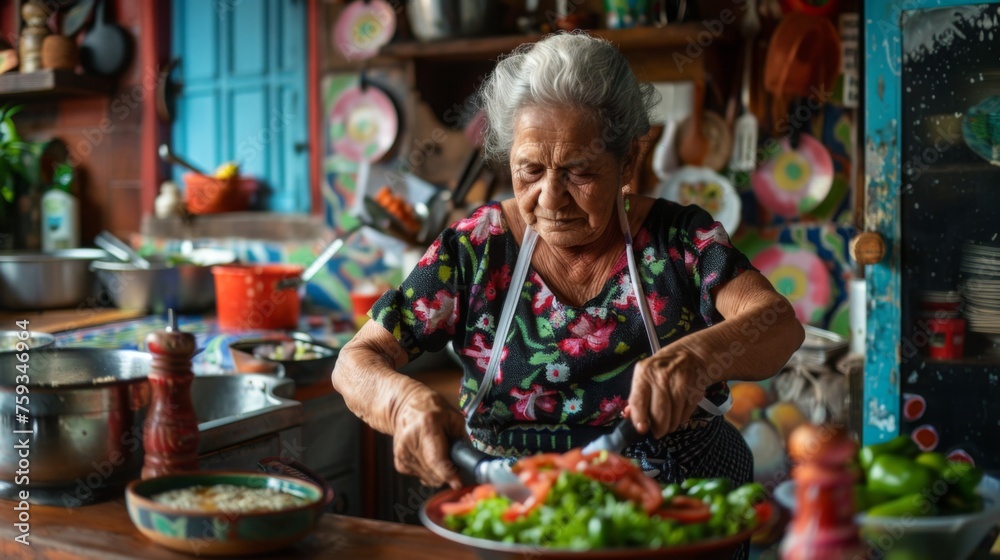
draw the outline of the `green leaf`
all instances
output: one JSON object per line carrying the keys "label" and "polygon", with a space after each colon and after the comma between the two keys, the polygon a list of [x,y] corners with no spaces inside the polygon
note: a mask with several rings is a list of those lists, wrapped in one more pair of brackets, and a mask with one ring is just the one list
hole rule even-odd
{"label": "green leaf", "polygon": [[534,353],[529,359],[529,364],[534,365],[540,365],[550,363],[557,359],[559,356],[559,351],[554,351],[550,353],[538,352]]}

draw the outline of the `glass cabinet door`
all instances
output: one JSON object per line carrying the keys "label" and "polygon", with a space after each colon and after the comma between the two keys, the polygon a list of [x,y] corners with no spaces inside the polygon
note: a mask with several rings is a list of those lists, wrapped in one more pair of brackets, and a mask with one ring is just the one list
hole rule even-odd
{"label": "glass cabinet door", "polygon": [[865,440],[882,439],[897,432],[910,433],[923,449],[968,456],[986,468],[1000,469],[1000,360],[1000,4],[941,5],[949,2],[919,2],[906,5],[909,9],[893,14],[886,1],[867,7],[868,111],[883,111],[879,116],[867,118],[868,196],[867,225],[882,232],[890,247],[889,258],[869,270],[870,337],[866,368]]}

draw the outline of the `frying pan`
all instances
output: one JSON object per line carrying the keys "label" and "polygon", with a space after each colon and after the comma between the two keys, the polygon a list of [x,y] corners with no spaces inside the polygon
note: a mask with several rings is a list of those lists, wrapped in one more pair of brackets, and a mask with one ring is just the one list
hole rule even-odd
{"label": "frying pan", "polygon": [[120,26],[112,22],[107,22],[105,12],[106,0],[97,0],[96,9],[96,15],[93,27],[88,31],[81,45],[80,54],[83,67],[87,73],[105,76],[113,76],[124,70],[130,60],[132,44],[131,36]]}

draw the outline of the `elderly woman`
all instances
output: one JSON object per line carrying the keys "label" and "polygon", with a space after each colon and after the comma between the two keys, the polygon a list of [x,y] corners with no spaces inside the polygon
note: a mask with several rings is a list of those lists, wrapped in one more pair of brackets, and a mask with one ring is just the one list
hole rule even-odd
{"label": "elderly woman", "polygon": [[[638,83],[621,53],[608,42],[579,33],[549,36],[502,59],[482,89],[482,105],[489,121],[484,151],[492,160],[510,166],[515,198],[489,204],[442,232],[398,290],[387,291],[373,307],[370,320],[341,352],[332,380],[352,411],[377,430],[394,436],[395,468],[432,486],[461,484],[448,455],[450,440],[467,437],[486,453],[507,457],[583,446],[629,416],[645,439],[625,451],[664,483],[690,477],[728,477],[741,484],[752,477],[752,457],[740,434],[720,416],[729,402],[728,380],[762,380],[779,370],[804,338],[790,305],[729,241],[726,231],[701,208],[629,194],[627,184],[639,163],[639,139],[650,130],[649,111],[655,102],[651,85]],[[421,353],[441,349],[451,341],[465,366],[458,409],[439,394],[396,371]]]}

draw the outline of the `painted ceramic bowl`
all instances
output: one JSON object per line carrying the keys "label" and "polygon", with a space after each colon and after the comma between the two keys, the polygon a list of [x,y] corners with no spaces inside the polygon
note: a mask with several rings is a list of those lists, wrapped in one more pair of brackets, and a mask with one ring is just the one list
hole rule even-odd
{"label": "painted ceramic bowl", "polygon": [[[279,549],[295,542],[313,530],[325,508],[325,492],[318,485],[287,476],[249,472],[198,472],[194,473],[167,475],[131,482],[126,489],[126,503],[131,520],[142,533],[157,544],[186,554],[216,556],[249,556]],[[164,492],[199,486],[212,486],[221,484],[252,488],[265,488],[299,497],[300,505],[274,511],[257,511],[240,513],[194,509],[181,509],[155,502],[152,497]]]}

